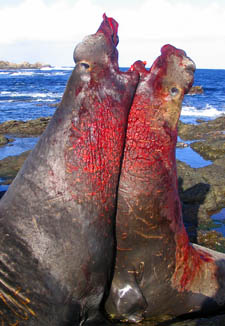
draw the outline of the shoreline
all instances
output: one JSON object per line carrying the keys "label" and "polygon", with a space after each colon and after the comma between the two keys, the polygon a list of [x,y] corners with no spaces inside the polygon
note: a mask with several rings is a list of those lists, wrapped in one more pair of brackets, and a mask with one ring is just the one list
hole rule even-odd
{"label": "shoreline", "polygon": [[31,64],[33,63],[26,62],[18,63],[14,63],[7,61],[0,60],[0,70],[4,70],[21,69],[36,69],[47,68],[51,68],[53,67],[49,64],[45,64],[38,62]]}

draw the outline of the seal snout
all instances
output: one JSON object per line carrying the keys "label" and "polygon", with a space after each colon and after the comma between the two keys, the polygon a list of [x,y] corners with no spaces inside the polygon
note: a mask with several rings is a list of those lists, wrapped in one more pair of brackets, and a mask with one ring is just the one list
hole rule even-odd
{"label": "seal snout", "polygon": [[187,72],[193,75],[196,69],[196,66],[194,62],[188,57],[184,57],[183,63],[185,67],[186,72]]}
{"label": "seal snout", "polygon": [[185,93],[187,93],[189,89],[190,89],[194,81],[194,73],[196,69],[196,65],[195,64],[190,58],[185,56],[182,61],[182,64],[184,68],[185,74],[186,85],[188,85],[185,88]]}

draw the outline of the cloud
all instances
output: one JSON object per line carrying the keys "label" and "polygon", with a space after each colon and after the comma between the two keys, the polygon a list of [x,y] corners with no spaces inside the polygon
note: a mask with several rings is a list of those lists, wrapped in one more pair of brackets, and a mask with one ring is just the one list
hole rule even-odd
{"label": "cloud", "polygon": [[50,57],[51,60],[63,60],[61,50],[57,58],[57,51],[53,51],[66,44],[67,48],[72,48],[88,34],[95,33],[101,21],[104,12],[113,17],[119,22],[119,33],[120,41],[119,48],[121,65],[128,66],[138,58],[147,60],[151,64],[158,54],[162,45],[166,43],[170,43],[187,51],[188,55],[197,57],[197,66],[211,65],[215,63],[222,65],[224,60],[225,18],[225,5],[224,0],[209,1],[159,0],[116,0],[112,1],[92,0],[11,0],[10,6],[0,6],[0,26],[1,32],[0,47],[12,48],[14,44],[21,47],[23,42],[32,44],[36,44],[35,49],[39,46],[49,44],[49,52],[47,46],[42,47],[46,53],[46,61],[48,61],[48,53],[55,53],[55,58]]}
{"label": "cloud", "polygon": [[95,31],[96,27],[96,17],[99,16],[99,21],[101,16],[97,6],[93,6],[90,0],[81,0],[77,1],[72,5],[65,1],[56,1],[50,5],[47,5],[43,0],[24,0],[18,6],[14,7],[3,8],[0,12],[0,28],[6,32],[1,36],[0,43],[11,43],[16,41],[33,40],[46,41],[44,40],[59,41],[71,40],[74,36],[88,33],[92,30]]}

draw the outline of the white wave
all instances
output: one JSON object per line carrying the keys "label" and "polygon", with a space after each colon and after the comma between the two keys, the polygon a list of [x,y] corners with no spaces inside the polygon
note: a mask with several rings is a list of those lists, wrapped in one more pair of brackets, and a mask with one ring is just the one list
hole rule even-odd
{"label": "white wave", "polygon": [[181,116],[187,116],[204,117],[218,117],[224,114],[225,114],[225,111],[220,111],[212,106],[207,104],[205,108],[199,109],[198,109],[195,107],[184,106],[182,107]]}
{"label": "white wave", "polygon": [[48,97],[53,98],[58,98],[62,96],[62,93],[54,93],[48,92],[50,93],[31,93],[28,95],[25,96],[29,96],[37,98],[44,98]]}
{"label": "white wave", "polygon": [[65,72],[57,72],[53,73],[54,76],[61,75],[65,75]]}
{"label": "white wave", "polygon": [[39,98],[35,100],[37,101],[35,102],[55,102],[55,99],[51,99],[47,98],[49,99],[43,99]]}
{"label": "white wave", "polygon": [[43,67],[39,69],[44,71],[47,70],[48,71],[49,70],[53,70],[53,68],[51,67]]}
{"label": "white wave", "polygon": [[62,95],[62,93],[54,93],[50,92],[46,93],[27,93],[13,92],[3,91],[2,90],[1,95],[10,95],[12,97],[25,97],[42,98],[60,98]]}
{"label": "white wave", "polygon": [[71,70],[75,67],[61,66],[54,66],[52,67],[44,67],[39,70]]}
{"label": "white wave", "polygon": [[44,76],[62,76],[66,75],[66,72],[48,72],[50,73],[45,73]]}
{"label": "white wave", "polygon": [[8,75],[10,73],[8,72],[1,72],[0,70],[0,75]]}
{"label": "white wave", "polygon": [[15,72],[10,75],[12,76],[31,76],[35,74],[35,72],[31,71],[25,71],[21,72]]}

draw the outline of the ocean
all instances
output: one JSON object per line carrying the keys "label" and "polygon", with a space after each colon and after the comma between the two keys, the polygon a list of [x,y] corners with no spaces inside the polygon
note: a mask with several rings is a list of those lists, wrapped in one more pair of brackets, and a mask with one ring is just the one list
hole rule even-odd
{"label": "ocean", "polygon": [[[73,67],[54,67],[49,68],[22,70],[0,70],[0,123],[9,120],[28,120],[43,117],[52,116],[56,108],[55,104],[60,102],[63,93],[68,79],[72,71]],[[196,119],[211,120],[225,113],[225,70],[197,69],[195,75],[195,80],[194,85],[202,86],[205,93],[198,95],[185,95],[182,108],[181,116],[181,120],[186,123],[196,123]],[[0,160],[10,155],[17,155],[34,147],[38,139],[37,137],[31,137],[27,138],[16,138],[13,143],[0,147]],[[211,164],[211,162],[204,159],[189,147],[177,149],[177,158],[196,168]],[[120,68],[124,71],[129,68]]]}

